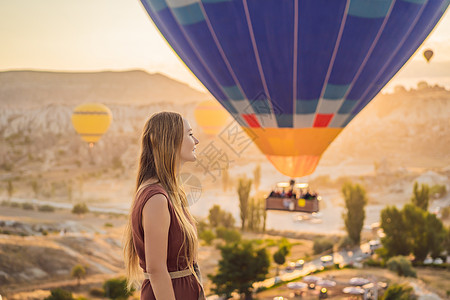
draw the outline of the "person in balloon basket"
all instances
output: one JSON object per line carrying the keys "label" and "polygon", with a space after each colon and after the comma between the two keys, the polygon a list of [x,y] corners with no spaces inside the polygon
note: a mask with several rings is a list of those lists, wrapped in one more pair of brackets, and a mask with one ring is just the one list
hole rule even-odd
{"label": "person in balloon basket", "polygon": [[144,127],[141,141],[142,145],[137,177],[136,191],[129,217],[128,225],[125,231],[124,251],[128,288],[141,288],[141,299],[146,300],[152,299],[165,300],[196,300],[205,299],[200,273],[197,264],[198,242],[195,221],[188,209],[188,203],[179,178],[180,170],[184,163],[196,161],[195,147],[199,142],[194,136],[188,121],[177,113],[169,112],[160,112],[151,116]]}

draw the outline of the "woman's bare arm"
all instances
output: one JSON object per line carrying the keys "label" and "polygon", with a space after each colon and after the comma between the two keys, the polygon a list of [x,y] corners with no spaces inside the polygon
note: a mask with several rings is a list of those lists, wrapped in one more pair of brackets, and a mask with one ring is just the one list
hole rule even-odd
{"label": "woman's bare arm", "polygon": [[167,300],[175,300],[174,292],[171,279],[167,267],[167,257],[168,235],[170,223],[170,216],[167,200],[163,194],[156,194],[149,199],[144,206],[142,214],[142,223],[144,231],[144,237],[146,269],[150,276],[150,282],[156,299]]}

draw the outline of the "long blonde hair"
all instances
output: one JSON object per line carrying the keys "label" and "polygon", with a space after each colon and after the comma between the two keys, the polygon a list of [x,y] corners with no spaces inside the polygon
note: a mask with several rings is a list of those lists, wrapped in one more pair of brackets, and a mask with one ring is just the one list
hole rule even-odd
{"label": "long blonde hair", "polygon": [[[138,193],[144,186],[145,182],[151,179],[156,179],[167,192],[169,196],[169,200],[172,204],[177,219],[183,232],[183,237],[184,255],[189,268],[198,280],[194,270],[194,262],[197,251],[197,244],[198,242],[195,227],[190,223],[195,221],[187,208],[188,204],[185,192],[184,192],[176,174],[180,159],[179,155],[184,134],[183,120],[180,114],[172,112],[162,112],[152,115],[145,125],[142,137],[142,144],[136,184],[136,192],[132,207],[134,207]],[[139,288],[143,278],[143,273],[139,266],[139,262],[136,250],[133,241],[131,222],[131,209],[124,237],[124,256],[128,288],[134,287]]]}

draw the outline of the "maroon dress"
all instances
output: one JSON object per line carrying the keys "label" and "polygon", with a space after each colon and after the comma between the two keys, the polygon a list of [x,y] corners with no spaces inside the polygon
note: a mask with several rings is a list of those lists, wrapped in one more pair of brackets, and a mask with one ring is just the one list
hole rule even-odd
{"label": "maroon dress", "polygon": [[[131,212],[132,233],[135,248],[139,259],[139,264],[145,274],[146,268],[144,238],[144,233],[142,225],[142,214],[143,208],[147,201],[153,196],[157,194],[162,194],[167,198],[169,214],[171,218],[168,236],[167,259],[167,268],[169,272],[179,271],[187,268],[187,263],[184,254],[184,246],[181,251],[183,240],[182,230],[177,219],[171,202],[167,193],[164,188],[157,184],[152,184],[144,188],[137,194],[137,198]],[[193,275],[174,279],[172,279],[173,289],[177,300],[198,300],[199,294],[202,288]],[[141,299],[146,300],[156,299],[149,280],[145,279],[142,284]],[[178,252],[180,255],[177,262]]]}

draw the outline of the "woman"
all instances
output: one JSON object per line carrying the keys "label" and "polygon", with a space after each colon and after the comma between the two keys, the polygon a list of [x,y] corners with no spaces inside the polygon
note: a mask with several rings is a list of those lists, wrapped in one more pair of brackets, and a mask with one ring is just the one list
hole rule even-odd
{"label": "woman", "polygon": [[142,137],[142,146],[138,172],[136,192],[125,234],[125,245],[124,249],[126,270],[128,279],[128,287],[139,287],[143,274],[145,278],[141,286],[141,299],[176,300],[193,300],[204,299],[204,294],[201,286],[199,273],[196,267],[198,245],[195,222],[189,211],[186,196],[180,185],[179,178],[180,169],[185,162],[192,162],[196,161],[195,147],[199,142],[193,135],[192,130],[188,122],[177,113],[169,112],[162,112],[153,115],[146,123]]}

